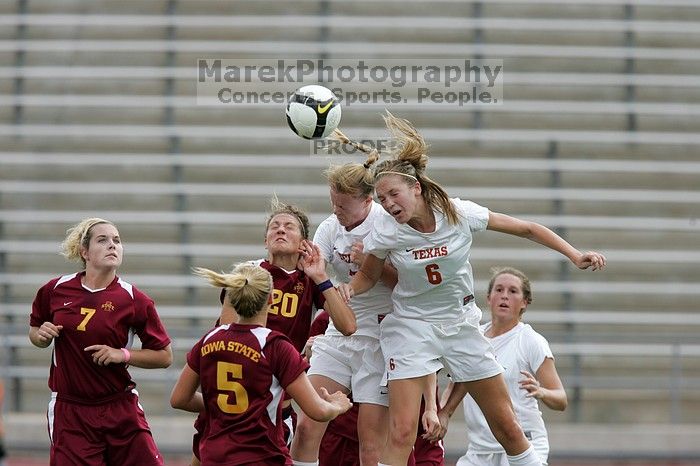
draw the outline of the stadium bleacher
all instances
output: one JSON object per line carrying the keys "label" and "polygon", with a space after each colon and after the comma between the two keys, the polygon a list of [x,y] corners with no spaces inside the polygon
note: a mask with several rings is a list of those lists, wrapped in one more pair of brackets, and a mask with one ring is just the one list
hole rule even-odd
{"label": "stadium bleacher", "polygon": [[[581,248],[602,250],[610,260],[606,272],[593,274],[579,272],[559,257],[523,241],[488,232],[478,237],[472,259],[481,297],[490,266],[513,264],[532,277],[535,302],[524,318],[550,339],[571,404],[567,413],[544,412],[552,437],[552,455],[626,455],[633,449],[610,441],[637,432],[655,454],[700,456],[700,447],[692,441],[700,416],[699,316],[700,264],[700,3],[692,0],[575,0],[403,1],[278,0],[227,2],[212,0],[150,1],[31,0],[0,4],[0,295],[0,368],[8,390],[6,416],[19,446],[47,449],[42,415],[47,397],[48,352],[32,347],[27,338],[27,316],[35,291],[50,278],[74,270],[57,252],[67,226],[94,214],[115,221],[125,239],[125,262],[120,274],[153,296],[175,341],[175,363],[166,371],[133,371],[152,424],[182,428],[163,437],[169,449],[188,449],[189,417],[171,410],[165,400],[191,343],[209,326],[218,312],[216,294],[188,273],[193,265],[226,270],[233,262],[264,255],[262,241],[266,204],[273,192],[308,209],[315,227],[330,211],[321,171],[333,157],[310,156],[310,146],[287,130],[282,107],[196,105],[196,59],[215,57],[238,59],[288,57],[401,59],[408,63],[470,57],[504,60],[504,103],[470,108],[413,102],[390,107],[393,113],[416,122],[431,146],[430,174],[453,195],[471,199],[496,210],[547,224]],[[384,103],[344,107],[342,127],[351,138],[376,136]],[[463,448],[464,425],[454,422],[447,445],[453,453]],[[353,82],[348,88],[372,90],[372,86]],[[279,83],[284,92],[299,87],[294,83]]]}

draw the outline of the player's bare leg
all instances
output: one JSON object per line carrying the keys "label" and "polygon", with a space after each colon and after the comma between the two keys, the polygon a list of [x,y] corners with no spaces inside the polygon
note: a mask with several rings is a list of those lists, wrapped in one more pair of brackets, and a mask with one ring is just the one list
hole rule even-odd
{"label": "player's bare leg", "polygon": [[389,429],[387,443],[381,458],[381,463],[391,465],[405,465],[412,450],[416,438],[419,419],[421,398],[428,376],[389,381]]}
{"label": "player's bare leg", "polygon": [[462,382],[483,413],[494,436],[503,447],[508,456],[509,464],[514,465],[530,465],[537,466],[542,465],[524,434],[517,420],[503,376],[499,375],[485,379],[472,382]]}
{"label": "player's bare leg", "polygon": [[[312,463],[318,461],[319,455],[319,447],[328,424],[327,422],[319,422],[315,421],[302,412],[300,412],[290,451],[292,459],[296,461]],[[350,390],[342,385],[327,377],[315,374],[309,376],[309,380],[318,392],[322,386],[332,393],[339,391],[348,394]]]}
{"label": "player's bare leg", "polygon": [[381,405],[366,403],[362,403],[359,408],[358,421],[358,434],[360,449],[360,460],[362,466],[376,466],[380,458],[380,456],[386,444],[388,432],[388,408]]}

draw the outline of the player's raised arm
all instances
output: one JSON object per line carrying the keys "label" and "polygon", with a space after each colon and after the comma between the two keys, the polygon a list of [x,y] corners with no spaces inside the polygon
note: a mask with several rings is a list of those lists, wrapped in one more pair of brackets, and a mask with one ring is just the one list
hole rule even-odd
{"label": "player's raised arm", "polygon": [[326,264],[317,245],[305,239],[302,243],[302,253],[300,258],[298,267],[314,280],[319,289],[323,294],[326,301],[324,306],[338,331],[347,336],[353,334],[357,328],[355,315],[352,310],[342,298],[333,285],[326,272]]}

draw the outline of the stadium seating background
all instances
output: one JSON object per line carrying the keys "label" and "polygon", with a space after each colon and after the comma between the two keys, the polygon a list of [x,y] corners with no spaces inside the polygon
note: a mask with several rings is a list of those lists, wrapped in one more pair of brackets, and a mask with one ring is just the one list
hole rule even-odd
{"label": "stadium seating background", "polygon": [[[193,265],[225,270],[234,262],[266,254],[262,245],[265,212],[272,192],[309,210],[314,228],[330,211],[321,170],[335,159],[310,155],[309,145],[286,128],[282,107],[196,105],[195,66],[197,58],[361,58],[400,59],[410,63],[441,59],[490,58],[504,59],[504,104],[462,108],[433,105],[391,105],[391,111],[416,123],[431,145],[430,175],[455,194],[500,211],[546,223],[581,248],[603,250],[611,263],[605,273],[580,273],[560,258],[524,241],[488,232],[477,237],[473,262],[481,303],[490,266],[512,263],[533,279],[535,301],[524,318],[550,339],[571,403],[566,413],[546,412],[554,459],[573,456],[671,458],[700,456],[700,402],[699,224],[700,4],[691,0],[441,1],[151,1],[19,1],[0,4],[0,267],[0,368],[7,390],[5,412],[10,448],[47,450],[44,423],[49,352],[32,347],[26,337],[28,312],[36,289],[52,277],[75,270],[57,254],[66,227],[89,215],[115,220],[127,245],[122,276],[153,296],[174,339],[175,363],[168,371],[134,371],[148,416],[164,449],[178,453],[188,448],[190,417],[170,409],[166,400],[189,347],[218,315],[217,294],[188,273]],[[349,135],[362,138],[377,134],[383,105],[345,106],[342,127]],[[452,455],[464,449],[465,426],[456,419],[446,446]],[[285,93],[298,85],[279,83]]]}

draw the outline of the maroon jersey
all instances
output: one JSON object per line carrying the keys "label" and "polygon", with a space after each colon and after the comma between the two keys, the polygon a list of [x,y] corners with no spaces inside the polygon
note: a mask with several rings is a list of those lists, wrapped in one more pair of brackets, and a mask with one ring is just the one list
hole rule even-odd
{"label": "maroon jersey", "polygon": [[90,290],[81,284],[84,271],[51,280],[39,290],[34,301],[29,326],[38,327],[47,321],[64,326],[58,338],[54,338],[54,349],[48,384],[51,390],[58,393],[56,399],[84,403],[98,403],[135,386],[124,364],[97,365],[92,360],[91,353],[83,350],[86,346],[102,344],[116,348],[131,347],[134,333],[139,336],[144,349],[160,350],[170,344],[170,340],[159,318],[152,300],[145,294],[117,276],[105,289]]}
{"label": "maroon jersey", "polygon": [[327,311],[323,310],[317,314],[312,323],[310,329],[310,337],[324,334],[328,326],[330,321],[330,317]]}
{"label": "maroon jersey", "polygon": [[[324,307],[325,299],[313,281],[304,272],[297,270],[290,272],[272,264],[266,260],[259,260],[253,262],[268,271],[273,279],[272,302],[269,309],[266,327],[282,333],[288,337],[298,351],[302,352],[306,342],[310,335],[310,328],[315,306],[318,310]],[[222,304],[225,294],[225,288],[220,297]]]}
{"label": "maroon jersey", "polygon": [[281,411],[281,402],[284,389],[309,367],[288,339],[280,333],[258,325],[231,324],[218,327],[207,334],[188,352],[187,363],[199,375],[206,414],[206,427],[200,440],[199,451],[202,464],[234,465],[267,461],[271,464],[292,464],[283,439],[283,427]]}
{"label": "maroon jersey", "polygon": [[297,270],[290,272],[271,264],[266,259],[258,264],[272,275],[274,287],[272,295],[272,303],[268,312],[267,327],[280,332],[287,336],[299,352],[303,351],[304,346],[309,336],[310,327],[314,312],[314,306],[319,309],[323,307],[325,300],[315,283],[304,272]]}

